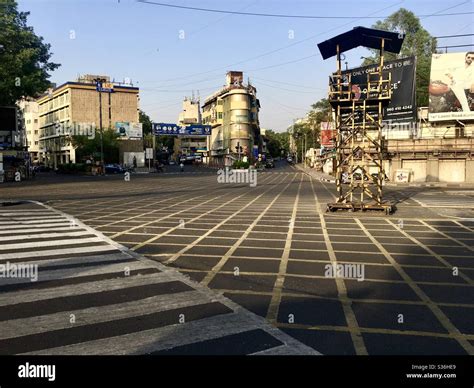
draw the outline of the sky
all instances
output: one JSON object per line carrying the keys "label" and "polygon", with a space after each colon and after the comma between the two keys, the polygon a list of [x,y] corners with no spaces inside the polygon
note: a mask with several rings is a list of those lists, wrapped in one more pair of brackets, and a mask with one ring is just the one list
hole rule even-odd
{"label": "sky", "polygon": [[[327,95],[328,76],[336,67],[335,58],[323,60],[317,47],[318,43],[358,26],[368,27],[404,7],[420,16],[422,26],[433,36],[441,36],[473,33],[473,15],[435,16],[436,13],[465,13],[474,11],[474,0],[374,0],[370,1],[268,0],[147,0],[153,2],[185,6],[244,12],[293,15],[336,16],[342,19],[319,19],[283,18],[237,15],[164,7],[135,0],[19,0],[19,10],[30,12],[28,24],[51,45],[52,61],[62,65],[51,74],[50,80],[58,84],[75,80],[79,74],[95,74],[108,75],[117,82],[129,78],[140,90],[140,107],[155,122],[176,122],[185,96],[198,95],[203,100],[224,85],[226,71],[244,71],[244,80],[248,80],[256,87],[261,106],[260,123],[262,128],[284,131],[298,118],[304,117],[311,105]],[[348,68],[358,67],[369,52],[361,48],[345,53]],[[473,36],[438,40],[439,46],[473,44]],[[450,48],[448,52],[466,51],[470,48]]]}

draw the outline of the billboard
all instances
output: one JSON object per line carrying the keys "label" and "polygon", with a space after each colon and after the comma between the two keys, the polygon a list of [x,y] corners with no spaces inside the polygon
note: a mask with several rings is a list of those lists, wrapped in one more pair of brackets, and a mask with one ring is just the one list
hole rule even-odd
{"label": "billboard", "polygon": [[[391,72],[391,84],[392,94],[390,102],[383,112],[383,119],[386,123],[389,121],[394,124],[416,121],[417,115],[415,92],[415,69],[416,65],[414,56],[390,61],[384,63],[383,72],[384,78],[388,78],[388,73]],[[343,71],[342,74],[350,74],[352,87],[355,97],[362,100],[367,98],[367,73],[378,72],[378,65],[371,65]]]}
{"label": "billboard", "polygon": [[335,130],[335,123],[333,122],[321,122],[321,128],[320,126],[321,134],[321,142],[320,140],[321,147],[328,148],[333,148],[335,144],[336,131]]}
{"label": "billboard", "polygon": [[120,137],[125,137],[130,139],[137,138],[143,138],[142,123],[130,122],[116,122],[115,125],[116,132],[118,133]]}
{"label": "billboard", "polygon": [[188,135],[207,136],[211,136],[211,126],[209,125],[194,124],[187,126],[181,126],[176,124],[166,123],[153,123],[152,125],[153,133],[156,135],[173,135],[177,136],[179,135],[184,136]]}
{"label": "billboard", "polygon": [[474,52],[462,52],[460,53],[432,54],[431,71],[429,89],[429,121],[458,120],[474,120]]}

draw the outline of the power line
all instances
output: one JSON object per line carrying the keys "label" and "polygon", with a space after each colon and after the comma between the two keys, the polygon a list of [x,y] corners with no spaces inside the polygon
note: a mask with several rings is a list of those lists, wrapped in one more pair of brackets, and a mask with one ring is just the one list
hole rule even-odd
{"label": "power line", "polygon": [[[281,81],[264,79],[259,77],[252,77],[252,79],[254,79],[258,81],[260,80],[262,81],[280,84],[287,85],[295,87],[304,88],[314,90],[322,90],[324,89],[313,87],[311,86],[298,84],[285,82]],[[327,87],[326,89],[323,90],[327,90]]]}
{"label": "power line", "polygon": [[474,45],[474,44],[469,44],[465,45],[456,45],[444,46],[440,46],[436,48],[438,49],[443,49],[452,48],[469,47],[473,47]]}
{"label": "power line", "polygon": [[[355,20],[335,27],[308,37],[297,41],[285,46],[272,50],[268,51],[256,56],[222,67],[216,68],[212,70],[174,78],[162,80],[161,82],[165,82],[184,79],[188,78],[192,78],[200,75],[212,73],[224,69],[228,69],[234,66],[247,62],[258,59],[262,57],[267,56],[286,49],[316,38],[327,33],[350,25],[354,22],[360,20],[356,17]],[[369,16],[401,4],[405,1],[403,0],[396,3],[375,11],[369,14]],[[278,66],[280,65],[272,65],[267,67],[261,68],[259,70]],[[321,54],[317,54],[306,57],[307,58]],[[456,7],[464,3],[453,6]]]}
{"label": "power line", "polygon": [[460,34],[458,35],[450,35],[434,37],[435,39],[448,38],[463,37],[470,36],[474,36],[474,34]]}
{"label": "power line", "polygon": [[[203,12],[221,13],[245,16],[271,17],[282,18],[314,19],[352,19],[356,18],[361,19],[372,19],[387,18],[388,16],[340,16],[327,16],[305,15],[270,14],[264,13],[256,13],[235,11],[204,8],[193,7],[161,3],[144,0],[137,0],[138,2],[157,6],[189,10]],[[461,15],[474,14],[474,12],[465,12],[461,13],[451,13],[423,15],[418,15],[418,18],[436,16],[457,16]]]}

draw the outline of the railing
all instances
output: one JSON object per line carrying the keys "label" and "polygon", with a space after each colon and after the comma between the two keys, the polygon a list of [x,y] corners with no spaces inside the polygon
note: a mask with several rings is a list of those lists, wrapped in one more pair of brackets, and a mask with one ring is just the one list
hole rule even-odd
{"label": "railing", "polygon": [[[384,79],[379,73],[367,73],[367,83],[352,83],[351,74],[334,74],[329,81],[329,97],[330,101],[334,101],[349,102],[355,100],[387,100],[391,98],[391,73],[388,73],[388,78]],[[362,98],[364,94],[366,96]]]}

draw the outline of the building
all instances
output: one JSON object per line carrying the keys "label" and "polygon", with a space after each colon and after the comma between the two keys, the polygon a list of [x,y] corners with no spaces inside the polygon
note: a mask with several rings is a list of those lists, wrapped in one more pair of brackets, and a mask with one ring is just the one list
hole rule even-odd
{"label": "building", "polygon": [[[67,82],[51,90],[46,94],[37,99],[39,110],[39,161],[56,168],[58,164],[76,162],[76,153],[69,139],[69,135],[78,135],[95,136],[99,129],[118,128],[121,135],[128,139],[127,128],[135,127],[139,120],[139,111],[138,104],[139,88],[112,82],[108,76],[85,75],[72,82]],[[134,146],[125,147],[129,153],[138,152],[143,153],[143,140],[131,144]],[[98,92],[96,84],[97,79],[102,80],[104,91]]]}
{"label": "building", "polygon": [[25,127],[23,123],[22,112],[17,106],[8,106],[4,107],[0,107],[0,182],[21,179],[21,180],[29,178],[30,174],[29,164],[29,156],[27,150]]}
{"label": "building", "polygon": [[20,111],[17,106],[0,106],[0,150],[8,150],[15,149],[22,150],[26,147],[24,127],[22,121],[22,116]]}
{"label": "building", "polygon": [[409,182],[442,182],[453,183],[474,182],[474,122],[469,120],[459,121],[432,122],[428,121],[428,108],[419,108],[418,113],[418,122],[395,130],[388,128],[383,130],[386,146],[386,173],[391,181],[397,181],[399,176],[408,175]]}
{"label": "building", "polygon": [[[182,155],[191,156],[200,155],[206,163],[208,154],[207,143],[207,136],[176,136],[174,143],[174,151],[175,155]],[[178,117],[178,125],[182,126],[186,126],[194,124],[201,124],[202,122],[200,103],[199,98],[194,98],[194,96],[191,98],[186,97],[183,101],[183,108]]]}
{"label": "building", "polygon": [[261,153],[262,145],[258,116],[260,104],[256,96],[256,88],[249,83],[243,84],[243,73],[238,71],[231,71],[227,73],[225,86],[206,99],[203,105],[203,124],[212,126],[212,134],[208,140],[208,148],[210,155],[210,163],[221,166],[230,165],[236,160],[245,156],[253,160]]}
{"label": "building", "polygon": [[40,137],[39,114],[39,106],[37,102],[33,100],[25,100],[18,101],[18,105],[22,114],[22,119],[25,130],[26,137],[25,141],[28,148],[28,152],[32,163],[35,164],[39,162],[39,141]]}

